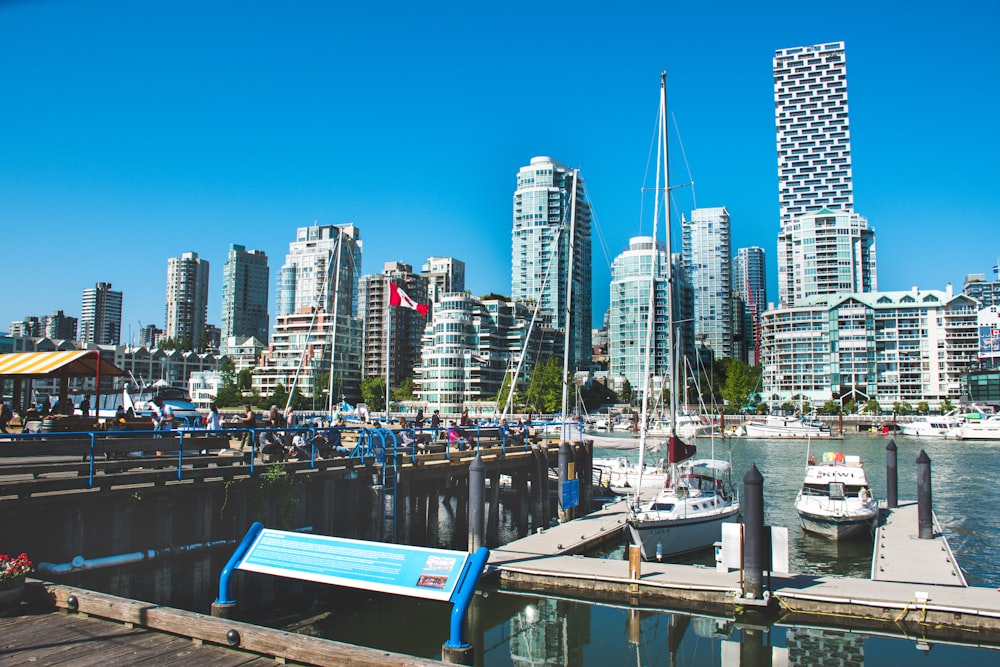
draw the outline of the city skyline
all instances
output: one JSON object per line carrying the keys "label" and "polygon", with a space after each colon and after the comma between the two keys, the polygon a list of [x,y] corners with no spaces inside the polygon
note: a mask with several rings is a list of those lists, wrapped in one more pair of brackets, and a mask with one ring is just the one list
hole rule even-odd
{"label": "city skyline", "polygon": [[[233,242],[280,257],[292,231],[302,226],[354,223],[365,233],[364,273],[373,273],[388,260],[418,266],[430,256],[449,256],[466,262],[466,287],[475,295],[508,292],[510,263],[510,205],[517,168],[542,154],[584,173],[594,215],[593,323],[598,326],[608,305],[611,261],[633,236],[650,233],[640,194],[654,120],[658,71],[667,69],[671,111],[686,150],[672,137],[672,185],[687,182],[686,161],[697,184],[697,207],[688,189],[678,189],[673,234],[679,248],[679,213],[724,205],[732,215],[732,249],[757,245],[766,250],[770,301],[776,301],[778,217],[772,59],[780,49],[839,41],[846,43],[855,208],[878,234],[880,290],[961,288],[965,273],[990,273],[1000,251],[996,198],[998,130],[992,120],[1000,61],[989,31],[1000,15],[996,2],[964,2],[941,14],[848,2],[833,16],[819,9],[730,6],[652,8],[647,19],[590,4],[571,15],[533,8],[533,23],[513,9],[394,6],[339,8],[177,4],[157,9],[118,2],[8,4],[0,8],[0,52],[10,64],[0,171],[0,214],[11,249],[0,319],[5,323],[60,310],[75,317],[81,289],[105,281],[124,293],[121,339],[136,339],[140,322],[163,325],[162,271],[168,258],[191,250],[220,268]],[[560,78],[533,76],[520,60],[541,55],[540,46],[574,59]],[[222,290],[218,278],[210,285],[208,322],[218,325]],[[474,167],[459,188],[453,175],[457,160]],[[669,21],[669,38],[647,45]],[[545,99],[545,114],[536,115],[533,101]],[[44,266],[72,266],[63,276]],[[270,303],[279,303],[272,273]]]}

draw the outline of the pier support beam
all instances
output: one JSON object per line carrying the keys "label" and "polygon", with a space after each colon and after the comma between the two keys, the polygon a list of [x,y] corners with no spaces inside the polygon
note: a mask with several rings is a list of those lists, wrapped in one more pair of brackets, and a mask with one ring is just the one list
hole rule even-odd
{"label": "pier support beam", "polygon": [[917,490],[919,539],[933,539],[933,520],[931,478],[931,461],[922,448],[916,460],[917,468]]}
{"label": "pier support beam", "polygon": [[469,468],[469,491],[468,495],[469,509],[469,539],[468,548],[470,553],[474,553],[484,544],[485,532],[485,464],[478,453]]}
{"label": "pier support beam", "polygon": [[897,460],[897,446],[892,438],[886,446],[886,504],[887,508],[892,509],[898,507],[898,483]]}
{"label": "pier support beam", "polygon": [[763,572],[766,561],[766,539],[764,527],[763,498],[763,479],[754,463],[743,478],[744,543],[743,556],[744,580],[743,585],[743,597],[758,600],[763,597]]}

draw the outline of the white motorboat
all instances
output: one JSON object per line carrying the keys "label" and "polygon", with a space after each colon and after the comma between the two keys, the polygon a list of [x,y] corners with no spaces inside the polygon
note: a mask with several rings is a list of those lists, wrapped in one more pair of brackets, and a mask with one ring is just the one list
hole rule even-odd
{"label": "white motorboat", "polygon": [[950,432],[950,437],[962,440],[1000,440],[1000,414],[993,414],[983,419],[977,420],[967,420],[959,427]]}
{"label": "white motorboat", "polygon": [[743,424],[744,435],[749,438],[812,438],[831,437],[831,432],[829,427],[817,421],[806,420],[798,416],[766,415],[763,421],[755,420],[748,421]]}
{"label": "white motorboat", "polygon": [[898,422],[899,430],[903,436],[941,438],[954,437],[953,432],[964,424],[964,418],[953,411],[943,415],[921,415],[909,422]]}
{"label": "white motorboat", "polygon": [[739,521],[740,508],[730,480],[730,466],[728,462],[713,459],[697,460],[690,459],[671,466],[666,485],[653,499],[639,505],[629,516],[626,529],[631,543],[640,545],[643,559],[660,561],[683,554],[706,549],[721,539],[721,524]]}
{"label": "white motorboat", "polygon": [[667,475],[663,466],[644,465],[640,472],[639,464],[629,460],[625,457],[615,458],[593,458],[594,482],[619,494],[634,494],[638,492],[641,497],[650,497],[656,493],[665,486]]}
{"label": "white motorboat", "polygon": [[826,452],[821,463],[807,466],[804,483],[794,502],[803,530],[835,540],[840,540],[854,536],[871,535],[879,516],[878,504],[869,488],[864,469],[858,456],[845,456],[838,452]]}
{"label": "white motorboat", "polygon": [[[705,417],[695,414],[681,414],[676,417],[676,433],[683,439],[688,440],[699,437],[708,437],[720,434],[718,426]],[[649,435],[669,435],[672,431],[672,425],[669,419],[656,421],[648,429]]]}

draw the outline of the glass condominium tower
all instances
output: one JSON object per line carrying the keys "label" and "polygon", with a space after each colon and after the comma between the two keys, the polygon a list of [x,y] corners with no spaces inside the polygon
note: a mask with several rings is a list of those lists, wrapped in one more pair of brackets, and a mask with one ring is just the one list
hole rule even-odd
{"label": "glass condominium tower", "polygon": [[[513,201],[512,262],[512,279],[511,296],[514,301],[537,302],[552,315],[553,325],[559,329],[569,328],[569,367],[571,371],[589,367],[591,356],[591,308],[592,296],[591,273],[592,267],[591,210],[586,198],[583,180],[576,169],[569,168],[548,157],[533,157],[528,165],[519,169]],[[569,263],[571,238],[573,246],[572,268]],[[572,283],[571,303],[566,303]]]}
{"label": "glass condominium tower", "polygon": [[709,345],[717,358],[730,358],[734,357],[733,340],[730,221],[730,214],[725,207],[698,208],[692,211],[690,220],[682,220],[682,253],[694,297],[693,306],[695,339],[700,344]]}
{"label": "glass condominium tower", "polygon": [[269,272],[267,253],[260,250],[247,250],[244,245],[231,244],[223,270],[221,352],[227,355],[230,339],[234,338],[237,344],[252,336],[264,344],[268,342],[269,325],[268,302]]}
{"label": "glass condominium tower", "polygon": [[[825,208],[854,214],[854,208],[845,51],[843,41],[816,45],[780,49],[774,54],[773,65],[780,215],[780,228],[778,242],[778,274],[779,300],[782,305],[793,305],[801,295],[800,285],[808,271],[816,269],[796,262],[793,255],[803,242],[795,232],[796,219]],[[867,228],[867,221],[860,217],[858,222]]]}

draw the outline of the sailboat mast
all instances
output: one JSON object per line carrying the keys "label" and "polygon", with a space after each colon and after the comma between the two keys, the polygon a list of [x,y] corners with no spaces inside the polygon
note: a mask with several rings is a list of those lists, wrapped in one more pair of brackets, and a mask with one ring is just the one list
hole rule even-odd
{"label": "sailboat mast", "polygon": [[[652,363],[654,338],[653,331],[655,324],[656,288],[656,280],[658,272],[659,256],[657,242],[661,183],[665,192],[668,187],[665,150],[666,140],[666,92],[664,71],[661,75],[661,82],[659,112],[659,130],[657,144],[657,157],[654,206],[652,232],[652,251],[650,271],[649,296],[647,308],[643,389],[640,421],[639,464],[637,495],[641,487],[644,464],[648,424],[649,402],[652,384]],[[667,210],[667,218],[669,221],[669,210]],[[669,246],[669,227],[668,229],[668,248]],[[667,257],[669,267],[669,253]]]}
{"label": "sailboat mast", "polygon": [[[671,436],[676,437],[677,433],[676,429],[678,400],[677,391],[677,360],[674,347],[675,343],[674,335],[675,323],[673,306],[674,302],[674,284],[671,233],[670,189],[669,184],[669,158],[666,125],[666,91],[665,82],[666,74],[664,71],[661,75],[661,113],[663,117],[662,133],[661,138],[662,146],[664,177],[663,198],[665,226],[666,276],[667,280],[666,295],[669,350],[668,359],[668,376],[671,388],[670,394],[671,400]],[[679,340],[679,331],[677,335]]]}
{"label": "sailboat mast", "polygon": [[571,332],[572,304],[573,286],[575,270],[575,222],[578,170],[574,168],[572,180],[569,225],[570,232],[569,243],[565,319],[564,353],[563,358],[563,381],[561,403],[562,420],[563,424],[562,433],[564,441],[568,441],[568,425],[567,418],[568,402],[569,368]]}
{"label": "sailboat mast", "polygon": [[328,410],[332,425],[334,412],[333,407],[335,399],[334,394],[334,381],[336,365],[336,342],[339,319],[339,306],[341,263],[342,250],[341,245],[343,231],[339,229],[335,248],[336,256],[335,269],[333,315],[330,350],[330,371],[328,381]]}

